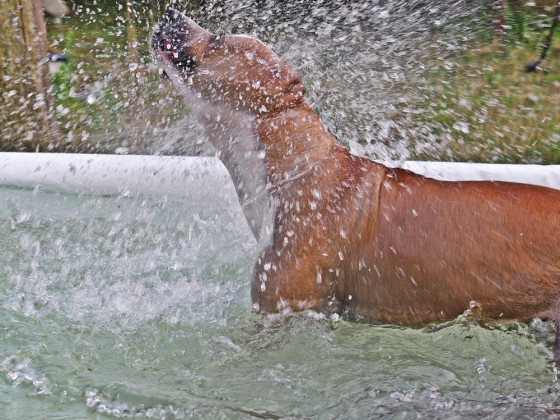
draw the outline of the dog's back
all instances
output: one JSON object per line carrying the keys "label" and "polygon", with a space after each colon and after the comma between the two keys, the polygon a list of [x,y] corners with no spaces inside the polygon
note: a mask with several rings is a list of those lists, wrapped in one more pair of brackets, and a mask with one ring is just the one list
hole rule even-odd
{"label": "dog's back", "polygon": [[[231,174],[248,221],[259,242],[259,255],[254,269],[252,292],[255,308],[263,312],[301,310],[338,311],[348,308],[358,315],[375,320],[414,324],[454,318],[476,302],[483,317],[499,320],[540,316],[560,322],[560,191],[521,184],[482,182],[445,182],[428,179],[403,170],[394,169],[351,155],[333,141],[303,96],[305,91],[300,77],[261,42],[250,38],[213,35],[180,13],[170,9],[153,35],[153,53],[178,87],[217,113],[201,117],[211,140]],[[235,120],[242,115],[244,137],[240,140]],[[560,338],[557,334],[555,357],[560,360]],[[253,175],[251,163],[259,166]]]}
{"label": "dog's back", "polygon": [[560,294],[560,191],[528,185],[498,182],[447,182],[428,179],[403,170],[389,169],[380,189],[377,211],[373,222],[376,227],[370,245],[362,244],[362,249],[368,248],[363,258],[375,267],[368,288],[362,287],[353,303],[361,307],[360,312],[369,312],[372,318],[395,322],[420,323],[453,318],[468,308],[472,300],[479,305],[483,315],[492,319],[523,319],[540,316],[556,319],[555,306]]}

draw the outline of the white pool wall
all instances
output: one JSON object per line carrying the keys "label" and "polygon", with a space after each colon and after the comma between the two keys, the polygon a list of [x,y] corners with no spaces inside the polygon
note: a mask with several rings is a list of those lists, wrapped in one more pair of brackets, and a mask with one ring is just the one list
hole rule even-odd
{"label": "white pool wall", "polygon": [[521,183],[544,186],[551,188],[560,189],[560,165],[503,164],[470,163],[448,162],[432,162],[406,161],[401,167],[422,175],[435,179],[451,181],[500,181]]}
{"label": "white pool wall", "polygon": [[56,154],[28,153],[0,153],[0,185],[58,190],[82,194],[168,197],[170,199],[185,199],[201,204],[222,205],[227,206],[237,202],[236,194],[227,171],[218,159],[210,157],[195,157],[120,155]]}
{"label": "white pool wall", "polygon": [[[165,196],[170,199],[184,199],[203,204],[227,206],[238,203],[235,191],[227,170],[217,158],[211,157],[150,156],[130,155],[43,154],[39,153],[5,153],[0,153],[0,185],[62,190],[63,191],[86,194]],[[427,162],[407,161],[399,166],[431,178],[453,181],[478,180],[504,181],[533,184],[560,189],[560,165],[546,166],[540,165],[487,164]]]}

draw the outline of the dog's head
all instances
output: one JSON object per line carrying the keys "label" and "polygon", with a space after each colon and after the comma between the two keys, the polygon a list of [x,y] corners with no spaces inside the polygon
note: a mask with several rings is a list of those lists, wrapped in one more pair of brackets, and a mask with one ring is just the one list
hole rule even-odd
{"label": "dog's head", "polygon": [[289,64],[279,59],[271,50],[258,40],[250,37],[242,36],[212,34],[198,25],[191,19],[176,10],[168,9],[155,30],[152,39],[152,47],[155,59],[175,83],[185,87],[199,98],[256,115],[265,115],[302,104],[305,90],[300,77]]}

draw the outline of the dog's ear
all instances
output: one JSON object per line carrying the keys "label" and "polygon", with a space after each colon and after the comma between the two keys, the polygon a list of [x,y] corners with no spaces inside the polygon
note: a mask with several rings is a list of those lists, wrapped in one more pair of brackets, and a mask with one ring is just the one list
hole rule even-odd
{"label": "dog's ear", "polygon": [[303,96],[306,92],[305,86],[303,84],[302,80],[302,76],[301,74],[296,72],[293,76],[289,83],[289,91],[292,93],[303,97]]}
{"label": "dog's ear", "polygon": [[293,66],[287,61],[282,61],[282,65],[286,72],[285,76],[287,83],[287,91],[294,94],[298,96],[303,96],[306,91],[304,86],[302,82],[302,74],[294,70]]}
{"label": "dog's ear", "polygon": [[305,87],[301,79],[301,73],[293,72],[291,77],[288,83],[288,92],[293,98],[294,102],[299,103],[301,99],[302,101],[305,94]]}

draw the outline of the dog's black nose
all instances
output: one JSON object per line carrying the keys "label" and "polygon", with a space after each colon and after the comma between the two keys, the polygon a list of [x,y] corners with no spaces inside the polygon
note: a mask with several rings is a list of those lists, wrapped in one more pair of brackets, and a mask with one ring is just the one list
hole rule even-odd
{"label": "dog's black nose", "polygon": [[188,23],[189,19],[182,13],[172,8],[168,8],[162,17],[161,21],[155,25],[152,40],[152,49],[170,50],[174,46],[178,45],[183,39],[188,28]]}
{"label": "dog's black nose", "polygon": [[187,22],[187,16],[177,10],[172,8],[168,8],[165,13],[162,19],[162,22],[165,26],[165,24],[169,25],[186,24]]}
{"label": "dog's black nose", "polygon": [[188,17],[182,13],[172,8],[168,8],[162,17],[161,21],[155,25],[154,30],[154,36],[161,36],[163,33],[172,32],[184,31],[187,27],[188,23]]}

